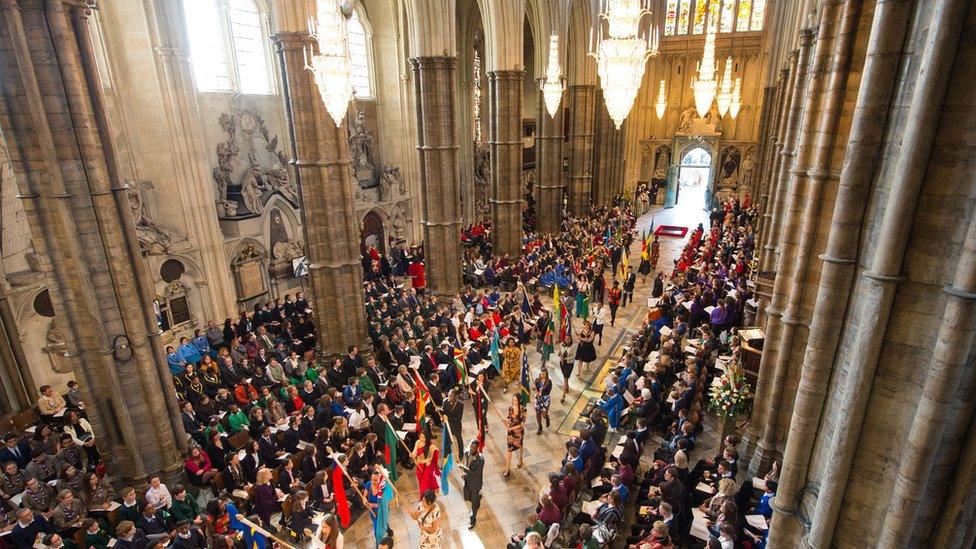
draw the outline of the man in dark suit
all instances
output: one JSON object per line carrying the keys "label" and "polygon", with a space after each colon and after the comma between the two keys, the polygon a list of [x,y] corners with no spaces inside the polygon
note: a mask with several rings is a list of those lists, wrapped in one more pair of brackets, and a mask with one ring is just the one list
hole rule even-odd
{"label": "man in dark suit", "polygon": [[181,416],[185,431],[199,444],[203,446],[207,443],[203,434],[204,426],[199,420],[193,408],[192,402],[185,402],[182,409]]}
{"label": "man in dark suit", "polygon": [[342,362],[342,370],[346,377],[356,376],[360,368],[365,367],[362,359],[359,355],[359,349],[355,346],[349,346],[347,355],[344,358]]}
{"label": "man in dark suit", "polygon": [[460,449],[464,448],[461,425],[464,411],[464,406],[458,397],[459,389],[455,388],[448,392],[448,397],[443,403],[442,408],[442,412],[447,419],[450,432],[454,439],[456,444],[456,448]]}
{"label": "man in dark suit", "polygon": [[277,458],[283,452],[279,450],[272,436],[271,427],[266,425],[262,431],[261,436],[258,440],[258,453],[261,461],[270,466],[277,464]]}
{"label": "man in dark suit", "polygon": [[229,356],[223,358],[223,363],[220,367],[220,372],[221,380],[224,386],[231,389],[243,378],[247,377],[247,373],[233,364],[233,360]]}
{"label": "man in dark suit", "polygon": [[34,514],[30,509],[22,508],[17,511],[17,521],[9,537],[17,549],[31,549],[34,545],[40,535],[54,533],[54,528],[52,524],[42,516]]}
{"label": "man in dark suit", "polygon": [[20,469],[24,469],[31,461],[31,453],[28,440],[20,438],[16,433],[9,433],[4,436],[5,447],[0,450],[0,463],[5,463],[9,461],[15,462]]}
{"label": "man in dark suit", "polygon": [[172,529],[170,525],[161,510],[157,511],[155,506],[150,503],[144,504],[142,516],[137,524],[138,530],[144,533],[149,540],[154,540],[169,536]]}
{"label": "man in dark suit", "polygon": [[466,451],[461,465],[463,484],[463,495],[464,499],[470,502],[472,511],[469,525],[469,529],[473,529],[476,525],[478,509],[480,508],[483,479],[484,459],[479,450],[479,444],[477,440],[472,440],[467,451]]}
{"label": "man in dark suit", "polygon": [[627,266],[627,274],[623,284],[623,293],[621,305],[622,307],[626,307],[628,301],[633,302],[633,298],[636,282],[636,275],[633,270],[633,266]]}

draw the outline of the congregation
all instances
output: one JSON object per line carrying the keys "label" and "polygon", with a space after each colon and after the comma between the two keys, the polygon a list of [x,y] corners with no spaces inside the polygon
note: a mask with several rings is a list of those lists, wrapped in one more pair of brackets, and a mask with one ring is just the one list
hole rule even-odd
{"label": "congregation", "polygon": [[[589,375],[606,323],[615,324],[618,308],[637,303],[647,310],[645,321],[599,380],[603,395],[581,413],[587,425],[567,441],[565,459],[549,476],[526,530],[512,535],[510,547],[679,547],[701,545],[720,547],[761,546],[764,533],[747,515],[770,516],[768,499],[775,491],[775,472],[764,482],[735,484],[738,439],[729,435],[718,453],[688,468],[697,436],[703,431],[710,386],[723,371],[740,367],[738,328],[752,293],[749,280],[755,210],[732,201],[712,213],[709,226],[695,228],[669,276],[658,270],[659,238],[640,234],[641,257],[636,273],[629,259],[636,217],[623,199],[583,217],[565,219],[559,235],[525,235],[521,258],[492,257],[488,222],[464,230],[466,287],[450,301],[426,293],[421,250],[411,250],[390,263],[373,248],[364,253],[366,309],[372,350],[350,347],[345,356],[325,361],[316,356],[311,306],[301,293],[259,306],[220,326],[212,321],[166,353],[181,404],[183,425],[193,442],[185,463],[185,483],[169,487],[154,476],[144,492],[127,487],[117,493],[107,481],[76,387],[63,398],[46,387],[40,401],[44,421],[27,440],[11,433],[1,454],[4,523],[13,547],[104,547],[115,537],[117,547],[147,547],[172,542],[174,547],[237,547],[239,516],[283,544],[342,547],[342,531],[361,515],[371,516],[377,547],[391,547],[397,533],[388,528],[389,505],[394,496],[419,524],[421,547],[441,547],[443,536],[437,495],[456,456],[475,528],[481,499],[485,436],[492,424],[506,431],[505,477],[520,466],[529,409],[534,413],[537,435],[549,428],[554,382],[561,380],[560,405],[570,398],[570,377]],[[416,506],[393,493],[401,469],[415,471],[421,500]],[[634,295],[637,275],[654,277],[646,308]],[[506,415],[489,416],[499,389],[512,400]],[[475,439],[463,438],[465,408],[471,405]],[[527,350],[534,344],[542,363],[529,365]],[[550,375],[550,362],[559,367],[559,377]]]}

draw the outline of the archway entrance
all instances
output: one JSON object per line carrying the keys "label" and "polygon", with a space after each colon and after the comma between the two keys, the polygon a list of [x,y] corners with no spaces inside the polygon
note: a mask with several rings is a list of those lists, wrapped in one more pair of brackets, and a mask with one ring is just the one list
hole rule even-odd
{"label": "archway entrance", "polygon": [[682,208],[692,208],[703,209],[707,206],[706,194],[710,192],[710,183],[712,175],[712,157],[708,150],[702,147],[696,147],[686,152],[681,158],[679,167],[676,203],[680,204]]}
{"label": "archway entrance", "polygon": [[386,254],[385,245],[385,240],[383,222],[381,216],[374,211],[370,211],[364,216],[361,237],[361,252],[364,253],[371,246],[375,247],[381,254]]}

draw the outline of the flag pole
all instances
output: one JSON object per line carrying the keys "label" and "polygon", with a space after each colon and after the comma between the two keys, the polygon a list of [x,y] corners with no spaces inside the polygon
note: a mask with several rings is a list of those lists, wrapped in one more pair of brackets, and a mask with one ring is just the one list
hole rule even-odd
{"label": "flag pole", "polygon": [[400,494],[396,487],[394,482],[389,477],[389,471],[385,468],[378,464],[373,465],[380,473],[384,478],[386,482],[390,485],[397,500],[398,505],[403,505]]}
{"label": "flag pole", "polygon": [[350,483],[351,487],[360,497],[365,507],[372,517],[375,515],[368,501],[359,489],[357,484],[348,473],[346,469],[337,458],[339,454],[330,447],[327,446],[326,448],[337,467],[339,467],[345,477]]}
{"label": "flag pole", "polygon": [[268,538],[273,540],[282,546],[288,549],[297,549],[296,547],[290,544],[249,520],[242,514],[238,514],[236,518],[239,521],[255,531]]}
{"label": "flag pole", "polygon": [[[507,425],[507,421],[494,406],[489,406],[496,414],[499,418],[501,420]],[[479,387],[479,389],[489,404],[492,404],[492,401],[484,390],[484,387]]]}
{"label": "flag pole", "polygon": [[[403,448],[407,451],[408,455],[412,456],[412,451],[408,448],[403,440],[397,433],[396,429],[394,429],[391,423],[386,418],[382,418],[387,425],[392,431],[394,435],[400,443]],[[419,426],[419,421],[418,424]]]}

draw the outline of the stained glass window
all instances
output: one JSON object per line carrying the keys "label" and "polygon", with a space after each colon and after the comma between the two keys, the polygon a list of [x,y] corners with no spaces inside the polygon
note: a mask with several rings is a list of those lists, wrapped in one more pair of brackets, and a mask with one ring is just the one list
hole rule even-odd
{"label": "stained glass window", "polygon": [[735,29],[738,32],[749,31],[750,16],[752,1],[750,0],[740,0],[738,6]]}
{"label": "stained glass window", "polygon": [[668,0],[667,2],[665,24],[665,36],[674,36],[675,34],[677,18],[677,10],[678,4],[677,0]]}
{"label": "stained glass window", "polygon": [[482,119],[481,104],[482,94],[481,71],[481,60],[479,51],[475,47],[473,58],[473,83],[474,123],[474,127],[475,143],[482,143],[481,121]]}
{"label": "stained glass window", "polygon": [[693,34],[702,34],[705,30],[706,8],[709,0],[696,0],[695,13],[693,23]]}
{"label": "stained glass window", "polygon": [[721,7],[722,0],[710,0],[707,9],[707,30],[712,31],[719,32],[718,27],[720,6]]}
{"label": "stained glass window", "polygon": [[688,33],[688,28],[690,16],[691,4],[691,0],[681,0],[680,9],[678,19],[678,25],[676,34],[681,35]]}
{"label": "stained glass window", "polygon": [[735,8],[735,0],[723,0],[722,4],[720,24],[719,32],[724,33],[728,33],[733,31],[733,27]]}
{"label": "stained glass window", "polygon": [[[764,15],[766,0],[754,0],[753,2],[750,27],[750,30],[755,31],[762,30],[763,27]],[[746,1],[748,0],[741,0]]]}

